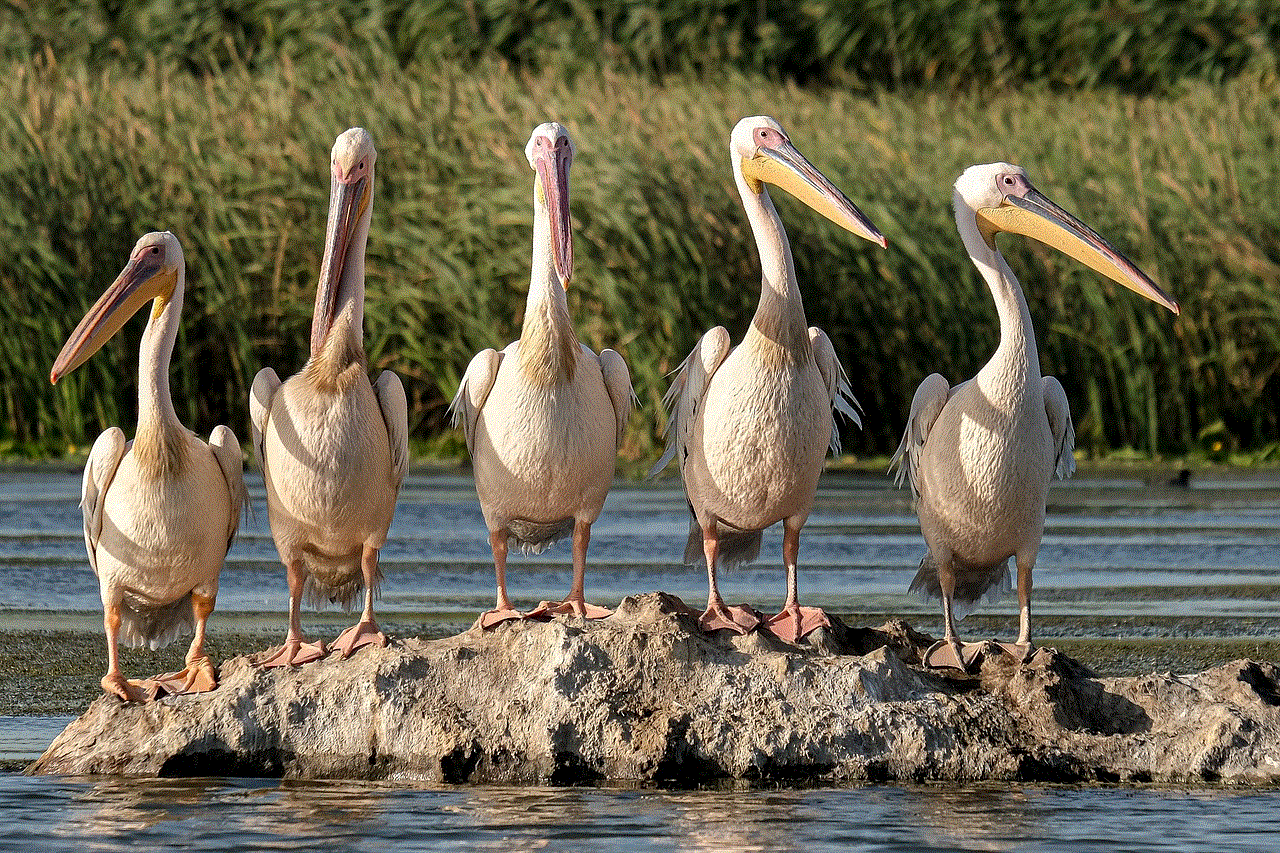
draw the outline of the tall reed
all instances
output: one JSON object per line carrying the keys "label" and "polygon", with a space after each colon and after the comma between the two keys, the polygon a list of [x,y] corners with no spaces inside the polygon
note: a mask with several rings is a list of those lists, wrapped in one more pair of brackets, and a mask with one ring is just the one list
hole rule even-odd
{"label": "tall reed", "polygon": [[360,123],[373,132],[380,154],[368,273],[367,343],[373,367],[399,370],[410,393],[412,435],[442,454],[459,451],[443,411],[471,354],[517,336],[528,278],[532,176],[520,151],[531,126],[551,116],[566,122],[579,148],[572,179],[577,272],[569,303],[585,343],[623,351],[641,401],[624,452],[635,459],[652,457],[662,424],[659,401],[671,371],[706,328],[721,322],[739,337],[759,296],[759,265],[730,177],[726,136],[738,116],[761,112],[777,116],[796,142],[887,233],[887,252],[850,237],[778,192],[774,194],[791,237],[809,321],[830,332],[867,412],[864,431],[847,433],[846,448],[863,456],[893,449],[918,380],[935,369],[956,381],[972,374],[993,349],[998,332],[991,299],[963,253],[949,208],[951,182],[970,163],[1005,159],[1025,164],[1037,186],[1108,236],[1184,305],[1178,320],[1037,244],[1008,239],[1002,247],[1026,289],[1037,326],[1043,369],[1062,378],[1074,410],[1080,448],[1180,453],[1196,448],[1203,434],[1253,449],[1277,440],[1280,391],[1280,163],[1274,155],[1280,99],[1269,78],[1248,77],[1163,98],[1139,98],[1111,91],[1059,96],[1040,89],[991,95],[855,95],[727,74],[716,86],[694,79],[655,84],[633,73],[515,74],[503,64],[412,66],[337,58],[323,68],[230,69],[201,77],[155,62],[140,73],[20,62],[0,85],[0,174],[8,191],[0,212],[0,291],[11,309],[0,315],[0,437],[59,453],[88,442],[104,424],[133,424],[138,323],[64,383],[50,389],[46,373],[66,333],[119,269],[137,234],[156,228],[174,229],[186,248],[189,293],[172,376],[179,410],[200,431],[226,421],[246,437],[246,384],[261,364],[289,374],[303,362],[327,204],[327,151],[338,131]]}

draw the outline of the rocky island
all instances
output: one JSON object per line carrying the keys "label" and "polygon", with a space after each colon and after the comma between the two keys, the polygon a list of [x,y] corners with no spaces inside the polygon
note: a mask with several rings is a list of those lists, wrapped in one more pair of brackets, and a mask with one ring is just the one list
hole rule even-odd
{"label": "rocky island", "polygon": [[607,783],[696,785],[735,780],[773,784],[848,783],[868,781],[1220,782],[1280,783],[1280,672],[1273,664],[1239,660],[1192,675],[1155,674],[1134,678],[1105,678],[1050,648],[1021,665],[991,649],[974,676],[922,668],[919,657],[933,640],[896,620],[878,628],[850,628],[836,620],[795,647],[763,633],[705,635],[680,599],[660,592],[628,597],[610,618],[589,622],[567,618],[519,621],[438,640],[405,639],[295,668],[262,670],[242,656],[224,662],[217,690],[136,704],[103,695],[62,733],[26,772],[48,774],[221,775],[426,781],[448,783]]}

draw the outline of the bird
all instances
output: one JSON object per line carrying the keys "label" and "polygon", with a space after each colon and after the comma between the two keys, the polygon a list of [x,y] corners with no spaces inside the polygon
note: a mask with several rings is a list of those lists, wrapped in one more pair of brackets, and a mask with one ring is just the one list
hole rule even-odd
{"label": "bird", "polygon": [[[475,624],[482,630],[516,619],[557,613],[592,619],[608,617],[611,610],[585,601],[584,578],[591,527],[599,516],[611,484],[634,398],[627,364],[619,353],[605,347],[598,355],[576,339],[565,294],[574,273],[574,259],[569,203],[569,174],[576,149],[565,127],[552,120],[535,127],[523,151],[533,174],[533,246],[530,282],[520,337],[500,351],[485,349],[471,359],[451,405],[455,425],[462,428],[472,461],[477,495],[489,535],[497,582],[496,607],[480,615]],[[561,602],[545,602],[523,614],[511,603],[506,590],[505,572],[509,547],[539,553],[570,534],[572,539],[573,582],[568,596]]]}
{"label": "bird", "polygon": [[764,628],[793,643],[829,621],[822,610],[798,604],[797,573],[799,534],[811,510],[826,452],[840,452],[835,416],[840,414],[860,425],[859,408],[828,335],[807,324],[787,236],[764,184],[775,184],[848,231],[885,248],[886,240],[869,219],[797,150],[777,120],[762,115],[740,120],[732,131],[729,148],[735,182],[754,235],[762,269],[761,298],[749,328],[736,348],[722,325],[705,333],[679,368],[663,400],[669,411],[666,451],[650,473],[651,477],[677,457],[691,516],[684,561],[691,565],[705,561],[708,577],[708,604],[699,621],[702,629],[747,633],[761,623],[750,607],[726,605],[717,587],[717,569],[752,561],[758,556],[763,530],[781,520],[784,524],[783,556],[787,577],[787,597],[782,612],[766,621]]}
{"label": "bird", "polygon": [[1041,375],[1032,320],[1022,288],[996,246],[996,235],[1004,231],[1029,237],[1058,250],[1177,314],[1180,308],[1147,275],[1088,226],[1035,190],[1022,167],[1001,162],[968,167],[954,184],[953,203],[957,226],[967,252],[992,293],[1000,323],[1000,342],[994,354],[974,378],[952,387],[939,373],[928,375],[916,389],[901,443],[891,461],[899,485],[909,479],[927,551],[909,589],[941,600],[946,635],[923,655],[926,665],[967,670],[976,662],[979,644],[960,644],[954,624],[956,602],[965,607],[1009,585],[1008,559],[1016,560],[1021,624],[1017,641],[1001,647],[1020,661],[1032,653],[1030,614],[1032,575],[1043,531],[1050,478],[1068,478],[1074,471],[1074,430],[1065,391],[1057,378]]}
{"label": "bird", "polygon": [[370,132],[354,126],[338,136],[332,148],[330,207],[310,339],[310,356],[301,370],[282,383],[273,369],[265,366],[254,378],[249,399],[254,453],[263,472],[271,532],[287,577],[290,598],[288,631],[283,646],[257,659],[262,667],[300,665],[328,655],[324,642],[308,643],[301,631],[299,610],[305,592],[312,604],[336,603],[348,611],[363,588],[364,609],[358,622],[341,633],[331,646],[343,659],[365,645],[386,646],[387,639],[374,618],[373,604],[380,585],[379,550],[384,546],[408,465],[408,415],[404,387],[395,373],[385,369],[371,385],[363,342],[364,266],[372,209],[376,152]]}
{"label": "bird", "polygon": [[[137,430],[130,442],[119,427],[108,427],[94,442],[84,470],[81,502],[87,557],[99,581],[109,662],[100,684],[105,692],[129,702],[168,694],[214,690],[218,675],[204,649],[207,623],[215,605],[221,569],[237,531],[245,496],[242,449],[230,427],[216,425],[207,444],[180,423],[171,397],[168,371],[178,331],[185,290],[185,263],[180,241],[166,230],[146,234],[137,241],[123,270],[78,324],[54,362],[50,376],[52,384],[91,358],[144,304],[153,303],[140,343]],[[181,671],[139,681],[126,679],[120,669],[118,646],[162,648],[194,627],[194,636]]]}

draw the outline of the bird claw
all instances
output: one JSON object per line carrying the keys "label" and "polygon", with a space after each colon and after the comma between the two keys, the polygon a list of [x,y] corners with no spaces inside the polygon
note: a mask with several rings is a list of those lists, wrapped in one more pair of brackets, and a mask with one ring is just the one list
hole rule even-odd
{"label": "bird claw", "polygon": [[797,643],[814,630],[820,627],[831,627],[831,622],[823,610],[815,607],[796,606],[794,609],[786,608],[781,612],[765,621],[764,627],[780,639],[793,644]]}
{"label": "bird claw", "polygon": [[305,643],[299,640],[288,641],[279,648],[262,653],[255,658],[254,663],[258,667],[266,669],[288,666],[298,666],[318,660],[327,656],[328,650],[322,640],[314,643]]}
{"label": "bird claw", "polygon": [[138,682],[131,682],[143,690],[148,700],[153,701],[165,695],[178,695],[192,693],[208,692],[216,688],[218,683],[216,671],[210,659],[206,656],[202,656],[187,663],[186,667],[181,671],[161,674]]}
{"label": "bird claw", "polygon": [[330,649],[339,653],[341,659],[347,659],[356,649],[369,645],[387,646],[388,641],[386,636],[373,621],[362,621],[343,631],[337,639],[331,644]]}
{"label": "bird claw", "polygon": [[529,618],[529,614],[523,614],[512,606],[507,608],[495,609],[481,613],[472,627],[478,628],[482,631],[492,628],[504,622]]}
{"label": "bird claw", "polygon": [[981,643],[968,643],[962,644],[955,640],[944,640],[936,641],[922,656],[921,661],[924,666],[932,668],[953,669],[968,673],[972,672],[972,668],[985,644]]}
{"label": "bird claw", "polygon": [[585,619],[601,619],[612,615],[613,611],[608,608],[591,604],[573,599],[567,599],[559,602],[542,601],[535,609],[526,614],[526,618],[548,617],[558,615],[570,615]]}
{"label": "bird claw", "polygon": [[723,604],[719,606],[709,606],[699,619],[699,626],[705,632],[709,633],[717,630],[726,629],[740,635],[745,635],[760,625],[762,621],[759,614],[752,608],[747,605],[728,606]]}
{"label": "bird claw", "polygon": [[1029,641],[1022,643],[1011,643],[1001,642],[995,643],[1002,651],[1010,656],[1019,664],[1026,663],[1037,652],[1037,647]]}

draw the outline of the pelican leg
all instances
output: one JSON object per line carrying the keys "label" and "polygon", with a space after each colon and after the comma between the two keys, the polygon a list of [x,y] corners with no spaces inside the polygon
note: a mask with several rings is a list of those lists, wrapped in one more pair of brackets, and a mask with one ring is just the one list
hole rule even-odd
{"label": "pelican leg", "polygon": [[375,621],[373,613],[373,605],[379,553],[377,549],[365,544],[363,548],[361,565],[365,584],[365,605],[359,623],[343,631],[332,645],[332,649],[338,651],[342,659],[347,659],[358,647],[375,644],[384,648],[387,644],[387,638]]}
{"label": "pelican leg", "polygon": [[944,557],[937,559],[938,577],[941,590],[944,622],[944,639],[933,644],[922,657],[922,663],[926,666],[938,668],[952,668],[968,672],[978,649],[983,644],[965,644],[960,641],[955,627],[953,609],[953,601],[955,590],[955,578],[951,555],[947,553]]}
{"label": "pelican leg", "polygon": [[713,521],[707,526],[702,526],[704,554],[707,566],[709,591],[707,608],[700,618],[699,624],[703,631],[709,632],[720,629],[726,629],[738,634],[746,634],[759,625],[761,621],[753,609],[746,605],[729,606],[725,604],[718,589],[716,574],[716,566],[719,544],[715,522]]}
{"label": "pelican leg", "polygon": [[212,691],[218,684],[216,671],[210,659],[203,650],[208,619],[214,608],[216,596],[208,596],[193,592],[191,597],[193,614],[195,622],[195,635],[185,659],[185,668],[178,672],[161,674],[136,684],[144,690],[149,699],[153,700],[161,696]]}
{"label": "pelican leg", "polygon": [[1020,630],[1016,643],[999,643],[1000,647],[1019,662],[1026,662],[1036,650],[1031,640],[1030,607],[1032,584],[1032,573],[1036,555],[1024,556],[1020,553],[1017,557],[1018,575],[1018,591],[1020,607]]}
{"label": "pelican leg", "polygon": [[487,629],[508,620],[525,618],[511,603],[507,594],[505,580],[505,572],[508,548],[508,531],[504,528],[490,532],[490,542],[495,567],[497,586],[497,595],[495,608],[480,615],[473,627]]}
{"label": "pelican leg", "polygon": [[543,602],[527,616],[532,617],[547,614],[569,614],[588,619],[604,618],[611,615],[613,611],[605,607],[585,603],[584,586],[586,556],[590,540],[590,523],[575,519],[573,538],[573,565],[574,575],[570,593],[563,602]]}
{"label": "pelican leg", "polygon": [[800,525],[789,518],[784,522],[784,533],[783,554],[786,567],[788,589],[786,602],[781,612],[765,621],[765,628],[786,642],[795,643],[818,627],[829,627],[831,623],[822,609],[814,607],[801,607],[798,602],[798,573],[797,569],[799,545]]}
{"label": "pelican leg", "polygon": [[104,602],[104,627],[107,639],[108,661],[108,668],[100,683],[103,690],[108,694],[117,696],[125,701],[144,701],[145,697],[140,689],[123,677],[119,665],[118,636],[121,623],[120,606],[118,602]]}
{"label": "pelican leg", "polygon": [[306,643],[301,630],[300,619],[301,600],[305,579],[301,559],[296,559],[286,564],[287,578],[290,594],[289,628],[284,645],[278,649],[266,653],[265,659],[259,660],[258,665],[265,668],[300,665],[322,658],[329,653],[323,642]]}

